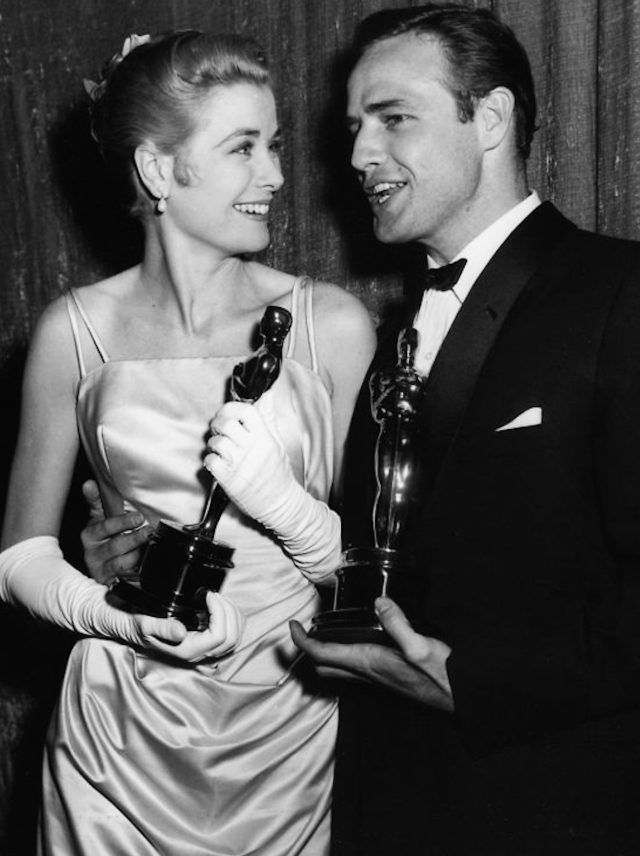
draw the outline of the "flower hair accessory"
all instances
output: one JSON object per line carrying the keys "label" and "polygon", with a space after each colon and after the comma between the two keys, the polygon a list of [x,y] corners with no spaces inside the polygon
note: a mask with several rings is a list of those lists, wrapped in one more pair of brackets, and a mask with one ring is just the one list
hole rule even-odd
{"label": "flower hair accessory", "polygon": [[102,73],[100,81],[96,82],[88,79],[83,80],[85,90],[92,101],[95,102],[101,98],[106,88],[108,78],[113,69],[129,54],[138,47],[150,41],[152,35],[146,34],[141,36],[136,34],[132,34],[127,36],[123,44],[121,51],[113,55],[111,59],[106,63],[105,68]]}
{"label": "flower hair accessory", "polygon": [[146,34],[141,36],[136,34],[131,34],[124,41],[120,54],[118,56],[120,61],[125,58],[128,54],[136,48],[150,41],[152,35]]}

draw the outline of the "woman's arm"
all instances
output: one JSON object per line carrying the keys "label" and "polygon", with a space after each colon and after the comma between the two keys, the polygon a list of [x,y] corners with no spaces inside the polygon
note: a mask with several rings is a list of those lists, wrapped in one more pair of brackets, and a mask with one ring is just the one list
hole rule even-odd
{"label": "woman's arm", "polygon": [[58,300],[46,309],[37,325],[28,356],[23,384],[20,430],[10,479],[7,507],[2,536],[2,549],[33,536],[48,535],[58,537],[64,507],[79,446],[75,412],[75,388],[78,381],[78,367],[64,301]]}
{"label": "woman's arm", "polygon": [[64,302],[60,299],[45,311],[35,332],[25,371],[20,433],[11,476],[0,558],[0,599],[24,607],[37,617],[84,635],[107,637],[153,649],[190,661],[223,654],[231,649],[241,634],[243,619],[234,606],[220,597],[211,595],[207,601],[211,619],[210,628],[202,633],[189,633],[177,620],[127,614],[106,602],[105,587],[86,577],[64,560],[58,544],[60,524],[79,444],[75,411],[76,387],[79,379],[74,346]]}

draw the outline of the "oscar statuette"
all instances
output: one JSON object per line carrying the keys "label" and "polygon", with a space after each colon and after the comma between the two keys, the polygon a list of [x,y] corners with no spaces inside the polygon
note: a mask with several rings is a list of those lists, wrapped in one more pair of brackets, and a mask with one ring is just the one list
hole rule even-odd
{"label": "oscar statuette", "polygon": [[[227,572],[232,566],[233,546],[214,540],[217,525],[228,503],[228,498],[218,483],[213,479],[208,495],[202,519],[199,523],[187,525],[168,520],[159,521],[150,539],[137,572],[118,578],[112,586],[108,595],[110,602],[128,610],[156,616],[177,618],[190,630],[204,629],[207,625],[206,592],[219,590]],[[261,345],[252,357],[234,367],[231,380],[231,396],[234,401],[254,402],[274,384],[280,372],[283,344],[291,325],[291,314],[280,306],[267,306],[260,324]]]}
{"label": "oscar statuette", "polygon": [[412,558],[402,550],[401,544],[410,512],[419,499],[420,487],[419,415],[424,392],[426,378],[413,369],[419,333],[412,327],[403,329],[398,338],[398,362],[393,369],[374,373],[370,380],[371,406],[372,415],[380,427],[376,445],[374,466],[378,488],[373,510],[374,547],[352,547],[343,553],[341,566],[337,571],[337,583],[332,610],[320,613],[313,621],[309,636],[323,641],[391,643],[375,615],[374,602],[378,596],[387,596],[396,601],[410,616],[412,604],[421,602],[424,584]]}

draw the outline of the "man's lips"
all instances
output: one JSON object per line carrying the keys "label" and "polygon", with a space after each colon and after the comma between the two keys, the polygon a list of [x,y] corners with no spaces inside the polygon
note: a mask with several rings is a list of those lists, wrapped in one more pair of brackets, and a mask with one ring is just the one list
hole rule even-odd
{"label": "man's lips", "polygon": [[408,182],[400,181],[382,181],[365,187],[365,193],[367,197],[372,205],[382,205],[388,201],[391,197],[405,186]]}

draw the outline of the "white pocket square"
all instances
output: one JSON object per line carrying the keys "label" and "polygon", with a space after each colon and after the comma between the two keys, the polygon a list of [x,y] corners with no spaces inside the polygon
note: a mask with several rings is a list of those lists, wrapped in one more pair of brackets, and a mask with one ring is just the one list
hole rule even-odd
{"label": "white pocket square", "polygon": [[520,414],[514,419],[508,423],[496,429],[497,432],[519,428],[536,426],[542,424],[542,409],[539,407],[532,407]]}

